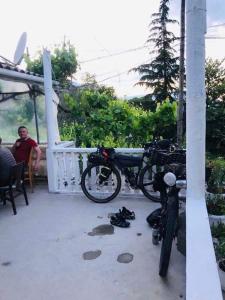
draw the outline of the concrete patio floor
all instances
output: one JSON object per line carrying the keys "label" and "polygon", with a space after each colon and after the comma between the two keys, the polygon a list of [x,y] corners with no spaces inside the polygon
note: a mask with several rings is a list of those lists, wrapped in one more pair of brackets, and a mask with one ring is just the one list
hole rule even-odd
{"label": "concrete patio floor", "polygon": [[[158,275],[158,267],[160,251],[160,246],[153,246],[151,240],[151,230],[145,220],[147,215],[159,206],[144,197],[136,198],[132,196],[129,199],[121,196],[106,204],[97,204],[80,195],[49,194],[45,185],[35,186],[35,193],[28,193],[30,205],[26,206],[22,196],[16,199],[18,215],[13,216],[10,203],[5,207],[0,205],[0,300],[87,300],[91,299],[102,300],[173,300],[185,298],[185,258],[179,253],[174,244],[167,280],[162,280]],[[123,206],[135,211],[136,219],[131,224],[130,228],[124,228],[114,227],[114,233],[99,235],[92,230],[99,225],[110,224],[108,214],[116,212]],[[118,256],[127,253],[122,259],[123,263],[118,261]],[[130,262],[125,263],[127,258]]]}

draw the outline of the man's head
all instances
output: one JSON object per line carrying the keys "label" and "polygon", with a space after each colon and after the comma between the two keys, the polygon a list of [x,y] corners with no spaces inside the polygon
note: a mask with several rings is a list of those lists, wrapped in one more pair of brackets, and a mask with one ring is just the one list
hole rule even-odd
{"label": "man's head", "polygon": [[20,126],[18,129],[18,135],[19,135],[21,139],[26,139],[28,136],[28,131],[26,127],[24,126]]}

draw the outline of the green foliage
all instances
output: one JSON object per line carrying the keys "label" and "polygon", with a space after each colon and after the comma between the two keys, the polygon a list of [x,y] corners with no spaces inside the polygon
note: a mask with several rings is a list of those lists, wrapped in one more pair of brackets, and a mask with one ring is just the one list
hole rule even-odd
{"label": "green foliage", "polygon": [[159,12],[152,15],[153,19],[150,25],[150,34],[147,43],[155,43],[154,49],[151,53],[156,54],[156,57],[149,63],[143,64],[131,70],[138,72],[141,76],[140,81],[136,84],[144,86],[152,90],[152,95],[154,95],[156,99],[156,102],[161,102],[167,99],[174,100],[173,92],[176,90],[175,83],[178,76],[179,67],[177,63],[178,58],[175,55],[175,50],[172,46],[172,44],[176,39],[173,33],[167,30],[168,24],[175,23],[176,21],[169,18],[169,0],[161,0],[160,3]]}
{"label": "green foliage", "polygon": [[219,60],[213,60],[212,58],[208,58],[206,61],[206,73],[205,77],[206,85],[207,105],[210,105],[209,106],[214,102],[220,99],[221,100],[225,100],[225,72],[224,63],[225,59]]}
{"label": "green foliage", "polygon": [[213,153],[218,154],[225,154],[225,128],[224,124],[225,116],[225,101],[213,101],[207,106],[206,113],[206,142],[207,150]]}
{"label": "green foliage", "polygon": [[21,100],[23,99],[19,100],[16,100],[16,104],[13,108],[8,110],[7,114],[4,114],[3,117],[7,125],[8,124],[13,123],[15,122],[19,124],[24,124],[28,123],[33,119],[34,115],[34,110],[33,101],[29,100],[31,99],[27,99]]}
{"label": "green foliage", "polygon": [[206,142],[207,150],[212,153],[221,155],[225,155],[225,128],[224,124],[225,114],[225,75],[224,60],[218,60],[206,59],[206,93],[207,97],[206,116]]}
{"label": "green foliage", "polygon": [[168,99],[161,104],[158,104],[157,107],[156,111],[153,115],[153,126],[154,138],[162,137],[163,138],[172,138],[177,135],[176,134],[176,118],[177,106],[176,102],[170,103]]}
{"label": "green foliage", "polygon": [[175,128],[176,104],[166,101],[157,107],[157,111],[154,113],[135,106],[128,101],[115,99],[113,91],[105,87],[101,87],[93,89],[87,88],[73,95],[66,94],[64,100],[71,113],[71,121],[65,120],[61,123],[60,132],[63,139],[76,141],[76,146],[89,147],[93,147],[102,144],[109,147],[142,147],[145,142],[152,140],[153,136],[170,137]]}
{"label": "green foliage", "polygon": [[223,193],[225,189],[225,161],[222,157],[218,157],[218,158],[212,160],[208,162],[208,164],[212,171],[211,172],[211,173],[208,184],[208,189],[210,192],[219,193]]}
{"label": "green foliage", "polygon": [[136,107],[139,107],[147,111],[155,111],[157,106],[157,103],[153,100],[151,95],[147,95],[143,97],[137,97],[129,99],[129,103],[130,103]]}
{"label": "green foliage", "polygon": [[[74,73],[76,72],[78,64],[77,61],[77,57],[74,46],[71,45],[70,42],[65,43],[65,42],[60,45],[56,45],[51,56],[52,67],[53,73],[53,79],[58,80],[62,85],[66,85]],[[43,53],[39,52],[37,58],[31,60],[29,56],[25,56],[25,61],[27,65],[27,70],[39,74],[43,75],[43,69],[42,54]]]}
{"label": "green foliage", "polygon": [[220,222],[216,224],[213,223],[212,227],[211,225],[211,233],[214,238],[219,239],[225,239],[225,224],[221,222]]}
{"label": "green foliage", "polygon": [[216,195],[210,194],[212,195],[208,195],[206,201],[207,206],[207,210],[209,214],[221,216],[219,215],[225,215],[225,200],[223,195]]}
{"label": "green foliage", "polygon": [[225,258],[225,238],[222,238],[219,242],[219,243],[215,245],[215,252],[217,260],[224,260]]}

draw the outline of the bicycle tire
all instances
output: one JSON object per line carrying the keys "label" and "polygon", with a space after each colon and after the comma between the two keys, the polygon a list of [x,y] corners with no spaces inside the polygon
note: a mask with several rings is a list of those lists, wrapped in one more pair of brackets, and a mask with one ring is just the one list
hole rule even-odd
{"label": "bicycle tire", "polygon": [[[160,194],[159,192],[155,192],[153,188],[154,175],[157,173],[157,166],[155,165],[146,165],[141,171],[139,177],[139,186],[143,193],[146,197],[154,202],[160,202]],[[154,171],[155,168],[155,173]]]}
{"label": "bicycle tire", "polygon": [[[106,203],[114,199],[118,194],[121,188],[121,177],[119,171],[112,165],[110,165],[102,163],[97,163],[95,164],[91,164],[86,168],[82,174],[81,179],[81,187],[83,192],[86,196],[88,198],[93,201],[97,203]],[[93,189],[93,191],[88,184],[89,180],[91,176],[89,175],[93,172],[94,172],[96,176],[96,181],[94,185],[100,190],[102,186],[102,188],[107,187],[107,183],[111,180],[111,184],[112,188],[115,180],[115,185],[114,189],[115,189],[110,196],[108,195],[104,198],[104,194],[100,192],[95,193],[97,192]],[[105,184],[100,185],[98,181],[99,181],[99,171],[100,169],[106,167],[111,169],[111,173],[110,178],[107,179],[102,182]],[[99,197],[96,197],[98,193]],[[103,198],[101,197],[99,196],[103,196]]]}
{"label": "bicycle tire", "polygon": [[167,274],[168,269],[170,260],[172,245],[176,230],[177,223],[178,217],[178,199],[174,198],[170,198],[168,204],[167,209],[167,213],[165,226],[165,230],[163,234],[162,241],[159,266],[159,275],[164,278]]}

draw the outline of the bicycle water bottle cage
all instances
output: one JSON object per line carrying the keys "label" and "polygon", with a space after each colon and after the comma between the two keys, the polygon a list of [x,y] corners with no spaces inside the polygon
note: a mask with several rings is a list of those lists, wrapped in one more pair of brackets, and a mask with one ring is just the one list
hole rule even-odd
{"label": "bicycle water bottle cage", "polygon": [[101,170],[101,172],[99,176],[99,182],[100,184],[107,180],[111,174],[112,172],[111,168],[104,166],[106,167],[102,167]]}

